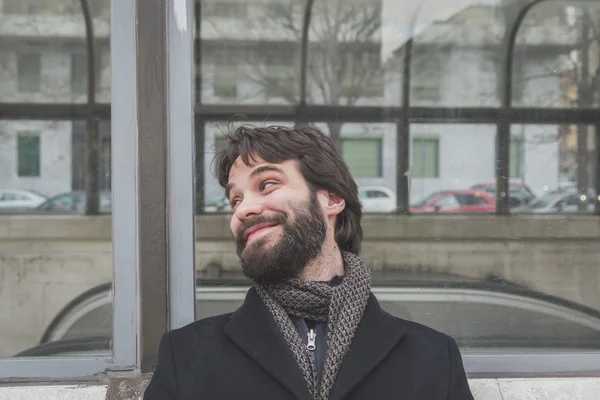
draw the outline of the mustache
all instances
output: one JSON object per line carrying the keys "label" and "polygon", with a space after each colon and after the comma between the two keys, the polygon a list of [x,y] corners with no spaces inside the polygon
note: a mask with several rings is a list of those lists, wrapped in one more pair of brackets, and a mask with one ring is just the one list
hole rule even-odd
{"label": "mustache", "polygon": [[238,241],[245,243],[244,235],[246,231],[256,225],[264,223],[273,224],[285,224],[287,221],[287,217],[283,214],[278,214],[273,216],[262,216],[262,215],[246,219],[238,229],[237,234]]}

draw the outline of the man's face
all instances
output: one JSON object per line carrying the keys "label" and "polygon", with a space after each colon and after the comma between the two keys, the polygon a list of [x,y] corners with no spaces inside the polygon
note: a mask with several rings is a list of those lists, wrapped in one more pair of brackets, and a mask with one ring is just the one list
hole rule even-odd
{"label": "man's face", "polygon": [[277,283],[293,277],[297,277],[306,265],[319,254],[327,234],[327,228],[323,209],[317,197],[316,193],[312,192],[299,170],[295,161],[288,161],[278,164],[268,163],[257,157],[248,167],[238,158],[231,170],[227,189],[234,212],[230,226],[236,242],[236,248],[244,274],[257,283]]}

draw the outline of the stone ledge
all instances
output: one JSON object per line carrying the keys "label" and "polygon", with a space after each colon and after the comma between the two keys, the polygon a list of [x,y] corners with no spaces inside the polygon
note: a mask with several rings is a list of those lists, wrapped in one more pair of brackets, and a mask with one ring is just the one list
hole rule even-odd
{"label": "stone ledge", "polygon": [[42,386],[34,385],[23,385],[10,387],[0,386],[0,400],[30,400],[34,399],[55,400],[105,400],[108,386],[104,385],[71,385],[67,386],[57,385],[46,385]]}
{"label": "stone ledge", "polygon": [[[469,381],[475,400],[597,400],[600,392],[600,378],[528,378],[526,379],[470,379]],[[7,400],[43,399],[48,400],[142,400],[143,392],[150,379],[150,374],[134,378],[112,378],[108,384],[70,385],[52,385],[26,384],[18,386],[0,386],[0,399]]]}
{"label": "stone ledge", "polygon": [[[409,240],[516,240],[600,240],[600,217],[588,215],[525,215],[502,217],[491,215],[470,216],[460,215],[455,216],[439,215],[428,216],[418,215],[410,216],[388,215],[365,215],[362,222],[365,241]],[[0,215],[0,240],[26,240],[45,239],[68,240],[111,240],[112,220],[110,215],[97,216],[63,215],[48,216],[32,215]],[[205,215],[196,217],[196,241],[230,241],[229,216],[225,214],[218,215]]]}

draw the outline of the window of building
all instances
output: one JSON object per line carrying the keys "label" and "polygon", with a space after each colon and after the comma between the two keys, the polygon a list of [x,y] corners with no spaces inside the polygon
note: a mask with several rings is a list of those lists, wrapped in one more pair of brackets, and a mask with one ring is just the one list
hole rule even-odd
{"label": "window of building", "polygon": [[342,156],[348,166],[353,177],[360,178],[381,177],[383,168],[382,165],[382,138],[342,138]]}
{"label": "window of building", "polygon": [[83,94],[87,92],[87,55],[82,52],[75,52],[71,54],[71,68],[70,72],[71,92],[74,94]]}
{"label": "window of building", "polygon": [[238,66],[240,59],[239,55],[235,50],[229,49],[225,49],[216,51],[214,61],[214,96],[221,97],[233,98],[237,97],[237,83],[239,76],[239,71]]}
{"label": "window of building", "polygon": [[295,56],[293,47],[288,48],[278,47],[267,51],[265,55],[265,87],[267,97],[281,97],[288,98],[292,97],[295,92],[294,87],[296,81],[293,74],[294,70],[294,62]]}
{"label": "window of building", "polygon": [[415,137],[412,142],[412,160],[413,176],[416,178],[439,178],[439,138],[431,137]]}
{"label": "window of building", "polygon": [[510,178],[521,178],[523,173],[523,158],[524,144],[523,139],[512,137],[510,143],[509,174]]}
{"label": "window of building", "polygon": [[204,15],[204,17],[223,18],[237,18],[242,19],[248,17],[248,4],[242,2],[220,1],[212,1],[208,2],[202,2],[202,12]]}
{"label": "window of building", "polygon": [[19,93],[36,93],[40,91],[41,83],[41,54],[38,52],[31,52],[27,53],[21,53],[17,55],[18,89]]}
{"label": "window of building", "polygon": [[17,142],[17,161],[18,177],[39,177],[41,170],[41,152],[40,145],[41,145],[39,133],[31,132],[18,133]]}
{"label": "window of building", "polygon": [[379,97],[383,96],[384,79],[384,74],[380,64],[380,53],[378,48],[377,51],[367,51],[363,50],[346,52],[342,70],[344,75],[341,78],[341,96],[353,98],[364,97]]}
{"label": "window of building", "polygon": [[421,101],[436,102],[440,100],[440,95],[442,72],[441,60],[438,57],[430,55],[415,55],[411,75],[411,97],[416,101]]}
{"label": "window of building", "polygon": [[2,9],[4,14],[11,14],[15,15],[22,14],[29,14],[34,13],[38,10],[35,3],[41,3],[37,1],[27,0],[4,0],[3,2]]}

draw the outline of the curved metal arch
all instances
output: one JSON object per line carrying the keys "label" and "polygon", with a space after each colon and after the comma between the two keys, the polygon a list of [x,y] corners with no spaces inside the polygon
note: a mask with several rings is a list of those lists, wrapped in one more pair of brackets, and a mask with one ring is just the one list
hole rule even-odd
{"label": "curved metal arch", "polygon": [[307,89],[308,59],[308,33],[310,26],[312,11],[314,0],[306,0],[306,4],[304,14],[301,43],[301,60],[300,83],[301,87],[300,92],[299,104],[304,107],[307,103],[307,95],[308,87]]}
{"label": "curved metal arch", "polygon": [[506,38],[504,53],[502,75],[503,90],[501,98],[501,107],[510,109],[512,100],[512,82],[513,80],[512,67],[514,56],[514,50],[516,43],[516,38],[519,30],[525,18],[531,9],[537,5],[548,0],[534,0],[522,8],[517,15],[511,25],[509,34]]}
{"label": "curved metal arch", "polygon": [[85,152],[85,177],[84,177],[86,197],[86,214],[93,215],[99,213],[99,155],[98,157],[99,145],[97,123],[95,115],[96,103],[96,87],[95,54],[93,22],[91,16],[89,5],[87,0],[80,0],[81,8],[84,19],[86,32],[87,70],[87,106],[86,129]]}

